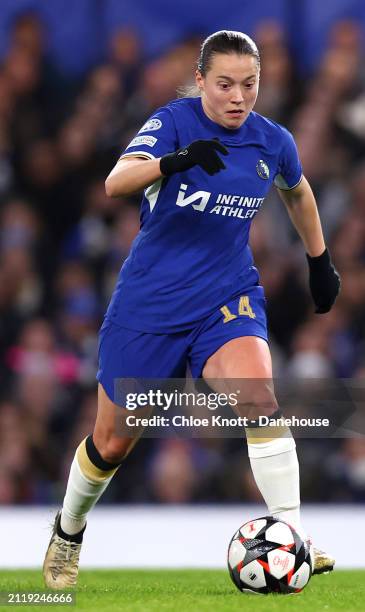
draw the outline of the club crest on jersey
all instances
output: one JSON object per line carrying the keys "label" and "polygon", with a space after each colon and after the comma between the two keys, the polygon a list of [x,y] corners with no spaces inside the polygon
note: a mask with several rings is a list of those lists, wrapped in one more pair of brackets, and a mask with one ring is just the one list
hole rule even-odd
{"label": "club crest on jersey", "polygon": [[270,173],[269,168],[265,161],[261,159],[257,161],[256,168],[258,174],[261,178],[265,180],[269,179]]}
{"label": "club crest on jersey", "polygon": [[154,131],[158,130],[162,127],[162,123],[159,119],[155,118],[151,118],[153,119],[148,120],[139,131],[139,133],[141,133],[149,131]]}

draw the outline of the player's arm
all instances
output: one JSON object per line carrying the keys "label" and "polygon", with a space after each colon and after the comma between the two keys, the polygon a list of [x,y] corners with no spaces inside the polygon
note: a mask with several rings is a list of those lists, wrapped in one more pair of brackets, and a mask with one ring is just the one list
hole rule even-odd
{"label": "player's arm", "polygon": [[325,244],[319,215],[315,199],[309,183],[303,175],[301,182],[295,187],[287,190],[278,189],[279,194],[286,207],[291,220],[301,238],[307,253],[307,259],[309,267],[309,282],[312,295],[316,308],[316,313],[325,313],[330,310],[339,292],[340,286],[340,278],[331,261],[329,252]]}
{"label": "player's arm", "polygon": [[211,140],[197,140],[173,152],[156,159],[141,159],[135,156],[131,156],[120,159],[107,178],[105,184],[107,196],[116,197],[123,195],[129,195],[152,184],[160,177],[168,177],[176,173],[185,171],[197,165],[211,176],[226,168],[218,153],[228,156],[228,150],[217,139]]}
{"label": "player's arm", "polygon": [[107,196],[116,197],[123,195],[129,195],[152,184],[161,177],[168,177],[177,172],[183,172],[198,165],[211,176],[226,168],[218,153],[229,155],[226,147],[216,139],[212,140],[195,140],[185,147],[156,159],[141,159],[136,156],[130,156],[119,160],[105,181],[105,188]]}
{"label": "player's arm", "polygon": [[285,190],[278,189],[279,194],[286,207],[290,218],[300,237],[309,256],[316,257],[322,254],[325,249],[325,244],[321,224],[315,199],[311,188],[306,178],[303,176],[299,184],[294,188]]}
{"label": "player's arm", "polygon": [[162,177],[162,173],[160,169],[160,158],[154,159],[149,159],[138,157],[134,157],[130,156],[119,160],[114,167],[108,176],[105,182],[105,186],[106,194],[111,197],[127,196],[139,191],[152,184],[157,180]]}

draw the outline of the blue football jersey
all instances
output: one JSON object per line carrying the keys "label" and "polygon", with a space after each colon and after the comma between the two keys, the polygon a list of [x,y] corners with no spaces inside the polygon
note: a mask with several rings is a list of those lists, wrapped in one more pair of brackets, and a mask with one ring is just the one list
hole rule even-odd
{"label": "blue football jersey", "polygon": [[106,316],[123,327],[153,333],[172,333],[190,328],[221,306],[230,298],[259,283],[259,279],[248,243],[251,222],[260,209],[273,181],[280,189],[291,189],[301,181],[302,170],[296,146],[290,133],[282,126],[252,111],[244,123],[239,129],[227,129],[215,123],[206,116],[200,98],[184,98],[171,102],[154,113],[127,147],[121,157],[140,155],[150,159],[158,158],[198,139],[218,138],[229,151],[229,155],[222,156],[226,169],[210,177],[200,166],[159,180],[144,190],[141,208],[141,229],[121,270]]}

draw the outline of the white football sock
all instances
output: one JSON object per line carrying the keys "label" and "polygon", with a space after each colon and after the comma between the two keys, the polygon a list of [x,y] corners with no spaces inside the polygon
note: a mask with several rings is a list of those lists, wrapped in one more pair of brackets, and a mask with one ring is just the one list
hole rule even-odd
{"label": "white football sock", "polygon": [[255,444],[248,441],[248,452],[254,478],[271,515],[292,525],[302,539],[307,537],[300,520],[300,498],[299,467],[295,442],[289,431],[286,436]]}
{"label": "white football sock", "polygon": [[73,535],[79,532],[85,526],[87,513],[93,508],[112,479],[113,475],[102,481],[93,481],[84,475],[79,464],[76,452],[71,467],[65,496],[64,498],[60,522],[62,530],[69,535]]}

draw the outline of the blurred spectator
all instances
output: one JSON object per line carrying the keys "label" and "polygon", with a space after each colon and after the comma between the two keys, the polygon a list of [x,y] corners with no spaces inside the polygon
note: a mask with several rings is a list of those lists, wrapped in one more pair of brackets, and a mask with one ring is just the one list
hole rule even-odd
{"label": "blurred spectator", "polygon": [[79,376],[80,363],[74,353],[62,351],[56,344],[56,339],[54,335],[54,330],[48,321],[44,319],[33,319],[25,325],[19,337],[18,344],[10,348],[7,354],[7,362],[10,369],[19,376],[30,374],[46,374],[55,379],[58,383],[67,385],[78,380]]}
{"label": "blurred spectator", "polygon": [[142,61],[141,42],[136,32],[130,29],[119,29],[114,33],[109,42],[109,57],[113,65],[117,68],[124,90],[131,96],[136,88],[138,76],[142,67]]}
{"label": "blurred spectator", "polygon": [[350,501],[365,502],[365,440],[357,437],[344,440],[341,444],[339,451],[335,454],[327,458],[326,465],[326,477],[328,480],[328,493],[331,501]]}
{"label": "blurred spectator", "polygon": [[288,124],[295,100],[294,96],[298,94],[298,84],[294,82],[294,67],[291,60],[286,35],[283,28],[278,22],[272,21],[261,23],[256,35],[256,40],[260,49],[261,57],[260,91],[258,100],[256,104],[255,110],[260,113],[276,121]]}

